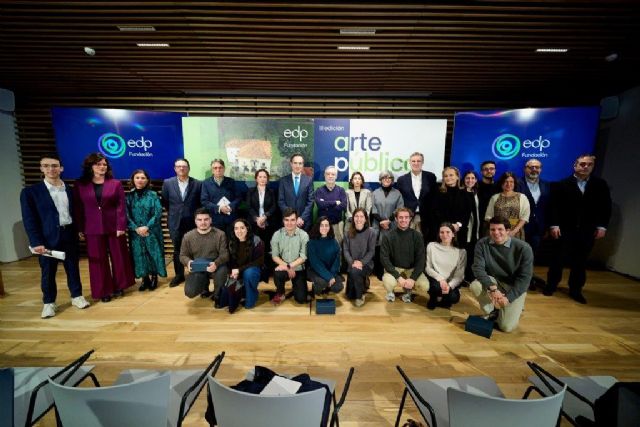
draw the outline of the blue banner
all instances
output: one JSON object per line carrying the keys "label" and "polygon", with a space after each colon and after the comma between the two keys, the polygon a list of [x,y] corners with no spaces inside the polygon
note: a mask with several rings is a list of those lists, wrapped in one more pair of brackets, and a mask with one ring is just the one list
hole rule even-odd
{"label": "blue banner", "polygon": [[53,123],[57,149],[65,169],[64,176],[68,179],[76,179],[82,174],[82,161],[89,153],[100,152],[108,158],[113,170],[114,177],[121,179],[128,179],[134,169],[145,169],[152,179],[163,179],[175,175],[173,164],[175,159],[183,156],[182,119],[183,113],[124,110],[120,109],[68,108],[55,107],[52,111]]}
{"label": "blue banner", "polygon": [[569,108],[522,109],[502,111],[481,111],[456,113],[455,118],[451,159],[451,164],[459,168],[462,173],[469,170],[479,171],[480,165],[484,160],[492,160],[496,162],[497,170],[496,178],[506,171],[512,171],[521,177],[524,165],[530,159],[540,160],[543,165],[542,179],[553,181],[561,179],[573,173],[572,165],[575,158],[581,154],[593,152],[599,123],[600,107],[573,107]]}

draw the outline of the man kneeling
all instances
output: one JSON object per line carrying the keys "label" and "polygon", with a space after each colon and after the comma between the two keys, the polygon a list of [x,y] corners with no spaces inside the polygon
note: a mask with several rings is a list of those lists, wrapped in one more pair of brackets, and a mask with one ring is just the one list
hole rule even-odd
{"label": "man kneeling", "polygon": [[[212,227],[212,220],[210,212],[205,208],[198,208],[195,213],[195,219],[196,229],[187,232],[184,236],[180,250],[180,260],[189,274],[186,279],[184,290],[186,296],[192,298],[200,294],[201,297],[206,298],[211,296],[209,289],[209,281],[212,276],[214,283],[214,300],[217,299],[220,290],[224,284],[228,275],[228,269],[226,264],[229,260],[229,254],[226,236],[224,232]],[[195,260],[204,260],[208,261],[205,271],[193,271],[192,265]]]}
{"label": "man kneeling", "polygon": [[533,271],[533,253],[530,245],[519,239],[510,237],[511,224],[505,217],[495,216],[489,221],[490,235],[479,240],[476,245],[472,270],[476,279],[470,284],[470,289],[478,301],[482,309],[489,315],[489,319],[496,320],[498,328],[505,332],[512,332],[518,325],[524,306],[526,295]]}

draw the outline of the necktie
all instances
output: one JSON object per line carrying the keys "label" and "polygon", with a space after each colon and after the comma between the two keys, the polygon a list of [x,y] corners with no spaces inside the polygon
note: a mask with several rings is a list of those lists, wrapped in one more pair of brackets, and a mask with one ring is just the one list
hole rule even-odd
{"label": "necktie", "polygon": [[299,176],[295,176],[294,183],[294,191],[296,196],[298,195],[299,187]]}

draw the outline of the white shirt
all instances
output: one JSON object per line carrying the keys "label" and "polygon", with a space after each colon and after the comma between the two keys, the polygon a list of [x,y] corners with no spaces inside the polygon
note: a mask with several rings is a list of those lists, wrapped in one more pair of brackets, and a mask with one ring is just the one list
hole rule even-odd
{"label": "white shirt", "polygon": [[54,186],[44,179],[44,182],[55,205],[58,212],[59,218],[59,225],[62,226],[68,225],[72,223],[72,220],[69,209],[69,202],[64,181],[61,186]]}
{"label": "white shirt", "polygon": [[[422,182],[422,172],[421,172],[417,175],[416,175],[412,172],[410,172],[412,181],[412,186],[414,193],[415,197],[419,200],[421,190]],[[420,212],[419,211],[419,203],[416,209],[416,213]]]}
{"label": "white shirt", "polygon": [[258,187],[259,203],[259,215],[260,217],[264,216],[264,201],[266,189],[261,191]]}
{"label": "white shirt", "polygon": [[189,181],[188,177],[185,181],[181,181],[178,177],[178,184],[182,200],[184,201],[185,197],[189,182]]}
{"label": "white shirt", "polygon": [[534,182],[527,180],[526,181],[527,185],[536,204],[537,204],[541,194],[540,188],[539,181]]}

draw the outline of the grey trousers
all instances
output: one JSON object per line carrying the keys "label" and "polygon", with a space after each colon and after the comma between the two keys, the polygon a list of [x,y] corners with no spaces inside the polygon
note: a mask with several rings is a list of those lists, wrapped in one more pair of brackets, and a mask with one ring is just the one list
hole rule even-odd
{"label": "grey trousers", "polygon": [[[498,328],[504,332],[511,332],[517,327],[523,310],[526,297],[526,292],[506,306],[500,309],[497,321]],[[487,314],[491,313],[495,308],[487,292],[478,280],[474,280],[470,285],[470,290],[478,301],[482,310]],[[501,292],[506,293],[513,288],[510,284],[498,282],[495,278],[491,277],[492,282],[496,285]]]}

